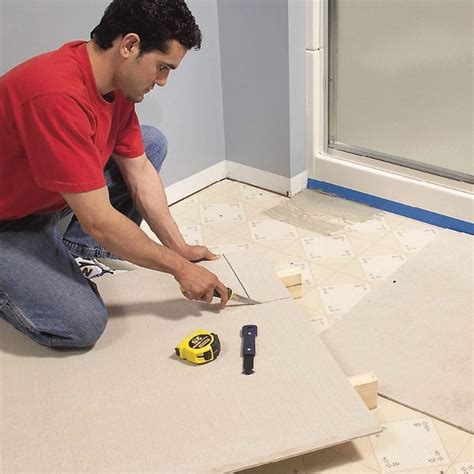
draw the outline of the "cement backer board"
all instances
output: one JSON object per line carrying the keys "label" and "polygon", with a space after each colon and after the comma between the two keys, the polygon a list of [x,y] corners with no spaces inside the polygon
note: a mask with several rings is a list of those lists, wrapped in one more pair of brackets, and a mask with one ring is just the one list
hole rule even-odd
{"label": "cement backer board", "polygon": [[465,234],[443,230],[437,238],[362,301],[343,319],[322,334],[323,340],[346,374],[350,375],[371,370],[376,374],[379,380],[379,392],[389,398],[472,433],[474,417],[473,406],[473,301],[474,295],[473,272],[474,237]]}
{"label": "cement backer board", "polygon": [[[8,472],[137,472],[186,473],[235,471],[312,451],[380,431],[376,422],[307,321],[281,287],[270,291],[285,298],[255,306],[230,307],[222,311],[184,299],[173,277],[156,272],[137,270],[99,280],[100,290],[110,309],[110,320],[105,334],[91,351],[53,351],[35,344],[5,324],[1,325],[2,415],[2,469]],[[223,348],[218,360],[204,366],[194,366],[178,359],[174,352],[175,343],[197,328],[209,329],[220,336]],[[240,328],[249,323],[258,324],[257,351],[254,375],[242,375]],[[265,285],[279,284],[270,273],[272,268],[249,253],[238,259],[250,271],[257,269],[265,280],[249,295],[265,300]],[[205,264],[215,270],[226,284],[233,281],[233,272],[222,260]]]}

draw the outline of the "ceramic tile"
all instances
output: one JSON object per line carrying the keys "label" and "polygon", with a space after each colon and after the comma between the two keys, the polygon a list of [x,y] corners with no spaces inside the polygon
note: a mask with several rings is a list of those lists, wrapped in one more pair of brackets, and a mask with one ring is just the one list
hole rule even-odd
{"label": "ceramic tile", "polygon": [[359,261],[366,276],[369,281],[384,280],[399,268],[400,268],[407,259],[404,254],[393,254],[389,255],[381,255],[375,256],[359,257]]}
{"label": "ceramic tile", "polygon": [[346,223],[344,226],[345,231],[349,233],[354,233],[375,234],[374,237],[390,230],[390,228],[385,220],[383,215],[377,215],[372,218],[362,222],[354,222]]}
{"label": "ceramic tile", "polygon": [[293,300],[298,304],[303,306],[311,311],[313,311],[318,315],[325,314],[325,309],[323,305],[322,301],[317,288],[315,288],[307,294],[300,299]]}
{"label": "ceramic tile", "polygon": [[303,458],[307,474],[313,474],[323,472],[324,468],[337,456],[337,452],[332,448],[330,448],[321,450],[305,454]]}
{"label": "ceramic tile", "polygon": [[318,285],[322,283],[332,275],[334,274],[334,270],[331,269],[320,265],[316,263],[312,262],[310,262],[310,267],[313,277],[313,279],[316,285]]}
{"label": "ceramic tile", "polygon": [[354,283],[352,284],[334,285],[317,287],[326,313],[327,314],[344,314],[350,311],[352,307],[366,295],[369,293],[370,289],[368,284],[364,283]]}
{"label": "ceramic tile", "polygon": [[[460,454],[455,458],[453,463],[457,470],[460,468],[459,465],[468,465],[468,467],[474,464],[474,438],[471,434],[470,440],[463,448]],[[469,471],[463,471],[466,472],[471,472]]]}
{"label": "ceramic tile", "polygon": [[404,251],[409,252],[415,252],[420,250],[424,247],[437,236],[438,232],[435,228],[419,228],[421,229],[400,230],[396,230],[394,233],[395,236],[399,241]]}
{"label": "ceramic tile", "polygon": [[359,463],[376,471],[379,471],[379,465],[369,437],[363,437],[352,441],[352,442],[341,444],[335,448],[339,454],[346,458]]}
{"label": "ceramic tile", "polygon": [[277,462],[267,464],[253,468],[245,470],[239,472],[243,474],[306,474],[307,472],[305,467],[304,460],[302,456],[297,456]]}
{"label": "ceramic tile", "polygon": [[312,273],[308,262],[304,261],[299,261],[295,260],[287,263],[282,263],[274,264],[273,267],[275,271],[283,270],[289,268],[289,267],[296,268],[300,270],[302,274],[302,286],[313,287],[315,283],[314,282]]}
{"label": "ceramic tile", "polygon": [[340,273],[344,273],[344,274],[363,281],[367,281],[367,277],[364,271],[358,258],[353,258],[350,262],[343,266],[337,271]]}
{"label": "ceramic tile", "polygon": [[245,213],[241,203],[237,203],[220,203],[218,204],[214,203],[202,205],[200,207],[201,219],[202,223],[206,224],[229,223],[239,223],[246,220]]}
{"label": "ceramic tile", "polygon": [[393,231],[390,232],[386,233],[381,239],[376,241],[376,244],[380,245],[389,249],[395,250],[397,253],[405,251],[404,250],[400,242],[396,237]]}
{"label": "ceramic tile", "polygon": [[473,461],[460,463],[457,463],[453,465],[454,471],[456,474],[470,474],[474,473],[474,459],[473,457]]}
{"label": "ceramic tile", "polygon": [[230,196],[234,197],[238,201],[242,201],[241,196],[240,189],[241,183],[231,180],[225,179],[213,184],[210,188],[211,188],[212,192],[224,196]]}
{"label": "ceramic tile", "polygon": [[368,473],[379,472],[374,470],[367,466],[357,462],[355,462],[341,455],[337,454],[321,471],[316,471],[314,472],[333,473]]}
{"label": "ceramic tile", "polygon": [[415,419],[423,416],[420,412],[416,411],[387,399],[382,409],[378,410],[376,414],[376,417],[380,424],[394,421],[407,420]]}
{"label": "ceramic tile", "polygon": [[425,222],[420,221],[405,217],[402,223],[401,224],[397,226],[396,230],[406,230],[423,229],[421,230],[428,229],[439,230],[439,228],[435,226],[429,224]]}
{"label": "ceramic tile", "polygon": [[273,240],[264,240],[258,241],[259,245],[270,248],[276,251],[278,251],[284,253],[285,249],[290,245],[296,241],[289,239]]}
{"label": "ceramic tile", "polygon": [[239,244],[226,244],[214,245],[212,244],[208,246],[209,250],[214,253],[219,255],[232,253],[250,250],[254,249],[251,243],[241,243]]}
{"label": "ceramic tile", "polygon": [[330,320],[329,320],[327,315],[321,315],[319,316],[317,315],[310,318],[310,321],[317,334],[320,334],[330,327],[332,325]]}
{"label": "ceramic tile", "polygon": [[178,226],[181,233],[183,237],[187,244],[192,245],[203,245],[203,238],[202,233],[201,226],[197,225],[193,225],[191,226]]}
{"label": "ceramic tile", "polygon": [[416,419],[392,422],[382,424],[383,432],[370,437],[379,464],[383,472],[394,471],[401,471],[411,469],[435,466],[449,465],[450,461],[431,419],[427,417]]}
{"label": "ceramic tile", "polygon": [[244,201],[252,201],[271,200],[276,201],[281,200],[282,196],[265,190],[241,183],[240,188],[241,195]]}
{"label": "ceramic tile", "polygon": [[[212,239],[216,239],[220,235],[224,234],[235,235],[231,232],[237,227],[241,225],[237,222],[232,223],[212,224],[201,224],[203,235],[203,237],[206,242],[212,242],[211,238]],[[236,235],[245,241],[251,241],[249,234],[247,239],[243,236],[242,236]],[[245,227],[247,227],[247,223],[244,223]]]}
{"label": "ceramic tile", "polygon": [[308,237],[301,239],[307,258],[311,260],[343,258],[352,257],[355,255],[348,239],[342,236],[338,237],[315,236],[313,237]]}
{"label": "ceramic tile", "polygon": [[323,282],[319,287],[326,286],[344,285],[359,284],[363,283],[368,286],[367,282],[365,278],[359,279],[359,278],[348,275],[343,272],[339,271],[335,271],[327,278]]}
{"label": "ceramic tile", "polygon": [[182,210],[179,214],[176,215],[172,214],[173,218],[178,225],[186,225],[186,222],[189,222],[191,226],[191,224],[201,224],[201,219],[200,210],[198,206],[187,206],[187,209]]}
{"label": "ceramic tile", "polygon": [[381,211],[381,215],[384,217],[385,221],[389,226],[392,230],[396,228],[402,224],[407,218],[403,216],[386,211]]}
{"label": "ceramic tile", "polygon": [[[435,419],[432,420],[439,435],[447,453],[452,462],[456,460],[461,453],[464,447],[468,444],[470,439],[472,439],[472,435],[462,430],[456,428],[451,425]],[[474,454],[472,457],[474,461]]]}
{"label": "ceramic tile", "polygon": [[269,220],[256,220],[248,222],[251,235],[253,241],[265,241],[272,240],[295,239],[297,238],[296,228],[293,226],[279,221],[267,219]]}
{"label": "ceramic tile", "polygon": [[345,234],[345,236],[350,243],[353,251],[356,255],[360,255],[369,250],[375,248],[377,248],[377,244],[366,239],[361,238],[358,234]]}
{"label": "ceramic tile", "polygon": [[268,219],[269,218],[264,215],[265,209],[261,208],[245,202],[243,202],[242,205],[244,209],[247,219],[247,221],[264,219]]}

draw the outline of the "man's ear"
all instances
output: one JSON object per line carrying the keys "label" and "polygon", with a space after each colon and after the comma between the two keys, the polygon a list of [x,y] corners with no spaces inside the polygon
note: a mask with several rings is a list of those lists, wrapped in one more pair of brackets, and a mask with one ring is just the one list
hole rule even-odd
{"label": "man's ear", "polygon": [[139,52],[140,44],[140,39],[138,35],[134,33],[129,33],[122,38],[119,46],[120,50],[120,54],[125,58],[134,57],[138,56]]}

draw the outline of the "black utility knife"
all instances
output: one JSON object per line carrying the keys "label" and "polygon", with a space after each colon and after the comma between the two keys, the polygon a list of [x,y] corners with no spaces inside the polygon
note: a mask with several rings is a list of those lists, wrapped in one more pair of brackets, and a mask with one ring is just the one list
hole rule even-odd
{"label": "black utility knife", "polygon": [[255,339],[257,335],[257,325],[244,325],[241,331],[241,335],[243,339],[242,347],[243,365],[243,374],[249,375],[253,373],[254,359],[256,351]]}

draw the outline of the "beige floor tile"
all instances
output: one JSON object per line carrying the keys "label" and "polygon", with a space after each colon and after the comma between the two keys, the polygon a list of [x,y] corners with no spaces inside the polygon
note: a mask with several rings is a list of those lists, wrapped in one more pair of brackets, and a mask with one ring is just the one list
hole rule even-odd
{"label": "beige floor tile", "polygon": [[[335,271],[326,267],[325,267],[313,262],[310,262],[310,267],[313,275],[313,279],[316,285],[324,284],[325,281],[331,276],[335,273]],[[286,249],[283,250],[286,252]]]}
{"label": "beige floor tile", "polygon": [[203,240],[202,230],[200,225],[179,225],[178,227],[182,236],[188,245],[203,245],[204,241]]}
{"label": "beige floor tile", "polygon": [[421,413],[396,403],[387,399],[382,409],[379,410],[376,414],[377,420],[381,423],[404,420],[408,420],[415,419],[425,416]]}
{"label": "beige floor tile", "polygon": [[395,236],[394,232],[387,232],[380,240],[376,241],[376,244],[381,245],[384,247],[388,248],[397,252],[404,252],[404,250],[401,245],[400,242]]}
{"label": "beige floor tile", "polygon": [[240,188],[241,184],[238,182],[226,179],[218,182],[214,184],[210,187],[211,191],[217,194],[224,196],[232,197],[239,201],[242,201],[242,197],[241,195]]}
{"label": "beige floor tile", "polygon": [[378,471],[380,468],[371,443],[369,437],[362,437],[351,442],[342,444],[335,448],[338,452],[338,453],[346,458],[359,463],[372,469]]}
{"label": "beige floor tile", "polygon": [[394,235],[399,241],[402,248],[404,252],[414,252],[422,250],[428,243],[435,239],[439,232],[436,228],[418,228],[416,229],[398,229],[394,231]]}
{"label": "beige floor tile", "polygon": [[326,314],[319,292],[317,288],[315,288],[307,294],[300,299],[295,300],[296,303],[301,305],[314,312],[319,315]]}
{"label": "beige floor tile", "polygon": [[433,423],[429,417],[423,417],[411,420],[406,420],[382,423],[383,432],[370,437],[371,442],[378,462],[383,472],[392,471],[396,472],[422,468],[429,469],[436,465],[441,471],[443,466],[449,466],[450,460]]}
{"label": "beige floor tile", "polygon": [[407,218],[403,216],[386,211],[382,211],[382,214],[384,218],[386,223],[388,224],[391,229],[394,229],[401,225]]}
{"label": "beige floor tile", "polygon": [[300,238],[297,239],[292,242],[282,250],[285,253],[292,256],[292,257],[297,258],[304,260],[306,260],[307,256],[305,252]]}
{"label": "beige floor tile", "polygon": [[245,474],[306,474],[307,472],[305,468],[303,456],[298,456],[292,458],[273,463],[266,464],[261,466],[238,472]]}
{"label": "beige floor tile", "polygon": [[322,470],[318,471],[312,471],[312,472],[335,473],[367,473],[380,472],[371,468],[358,462],[353,461],[337,453],[336,455]]}
{"label": "beige floor tile", "polygon": [[177,211],[171,209],[171,213],[176,222],[177,219],[187,219],[195,223],[201,223],[201,218],[200,207],[197,205],[187,205],[182,207]]}
{"label": "beige floor tile", "polygon": [[240,183],[239,187],[242,199],[242,201],[248,202],[267,201],[272,200],[276,201],[281,199],[282,197],[281,195],[268,191],[249,185]]}
{"label": "beige floor tile", "polygon": [[388,254],[386,255],[380,255],[359,257],[359,261],[368,281],[384,281],[404,264],[408,260],[404,254]]}
{"label": "beige floor tile", "polygon": [[210,251],[218,255],[228,254],[233,253],[251,250],[253,249],[253,244],[248,242],[246,243],[241,243],[221,244],[217,244],[213,242],[207,245]]}
{"label": "beige floor tile", "polygon": [[242,203],[238,202],[233,202],[231,203],[210,203],[201,205],[200,209],[201,223],[206,224],[236,223],[239,224],[247,220]]}
{"label": "beige floor tile", "polygon": [[350,242],[345,236],[334,237],[322,236],[315,236],[313,237],[306,237],[301,240],[307,259],[313,261],[320,261],[324,259],[336,259],[354,257],[355,255],[354,251]]}
{"label": "beige floor tile", "polygon": [[264,209],[261,208],[247,202],[242,202],[243,208],[244,206],[245,213],[247,217],[247,221],[257,220],[262,219],[267,219],[268,217],[264,215]]}
{"label": "beige floor tile", "polygon": [[304,464],[307,474],[312,474],[316,473],[323,472],[324,468],[337,456],[337,452],[333,448],[330,448],[308,453],[303,456]]}
{"label": "beige floor tile", "polygon": [[[474,465],[474,437],[471,435],[470,439],[463,448],[460,453],[453,461],[454,466],[458,469],[457,464],[463,464]],[[469,470],[465,472],[472,473]],[[474,469],[470,469],[474,472]]]}
{"label": "beige floor tile", "polygon": [[358,258],[354,258],[347,264],[340,268],[339,272],[352,277],[358,280],[363,281],[367,281],[367,277],[364,271]]}
{"label": "beige floor tile", "polygon": [[330,283],[331,280],[336,281],[340,278],[343,279],[353,278],[339,273],[336,273],[324,282],[324,286],[318,286],[319,294],[326,314],[341,317],[346,314],[363,298],[370,292],[370,288],[368,284],[364,282],[346,283],[342,284]]}
{"label": "beige floor tile", "polygon": [[[450,459],[453,461],[460,456],[463,449],[469,442],[472,438],[472,435],[462,430],[456,428],[441,421],[433,419],[432,420]],[[474,455],[472,458],[474,462]]]}
{"label": "beige floor tile", "polygon": [[266,218],[268,219],[262,219],[249,221],[249,228],[253,241],[260,242],[264,242],[289,239],[293,241],[297,239],[298,237],[295,227],[291,225],[275,220]]}
{"label": "beige floor tile", "polygon": [[[215,225],[201,225],[201,229],[203,241],[206,245],[213,243],[221,236],[228,235],[219,228],[222,226],[226,226],[226,224],[219,224]],[[245,242],[244,238],[239,240]]]}
{"label": "beige floor tile", "polygon": [[253,240],[254,243],[258,243],[262,246],[284,253],[285,253],[284,250],[290,245],[296,241],[288,237],[288,239],[274,240],[265,240],[257,241]]}
{"label": "beige floor tile", "polygon": [[440,228],[424,222],[412,219],[405,217],[403,221],[397,226],[396,230],[426,229],[430,229],[439,230]]}

